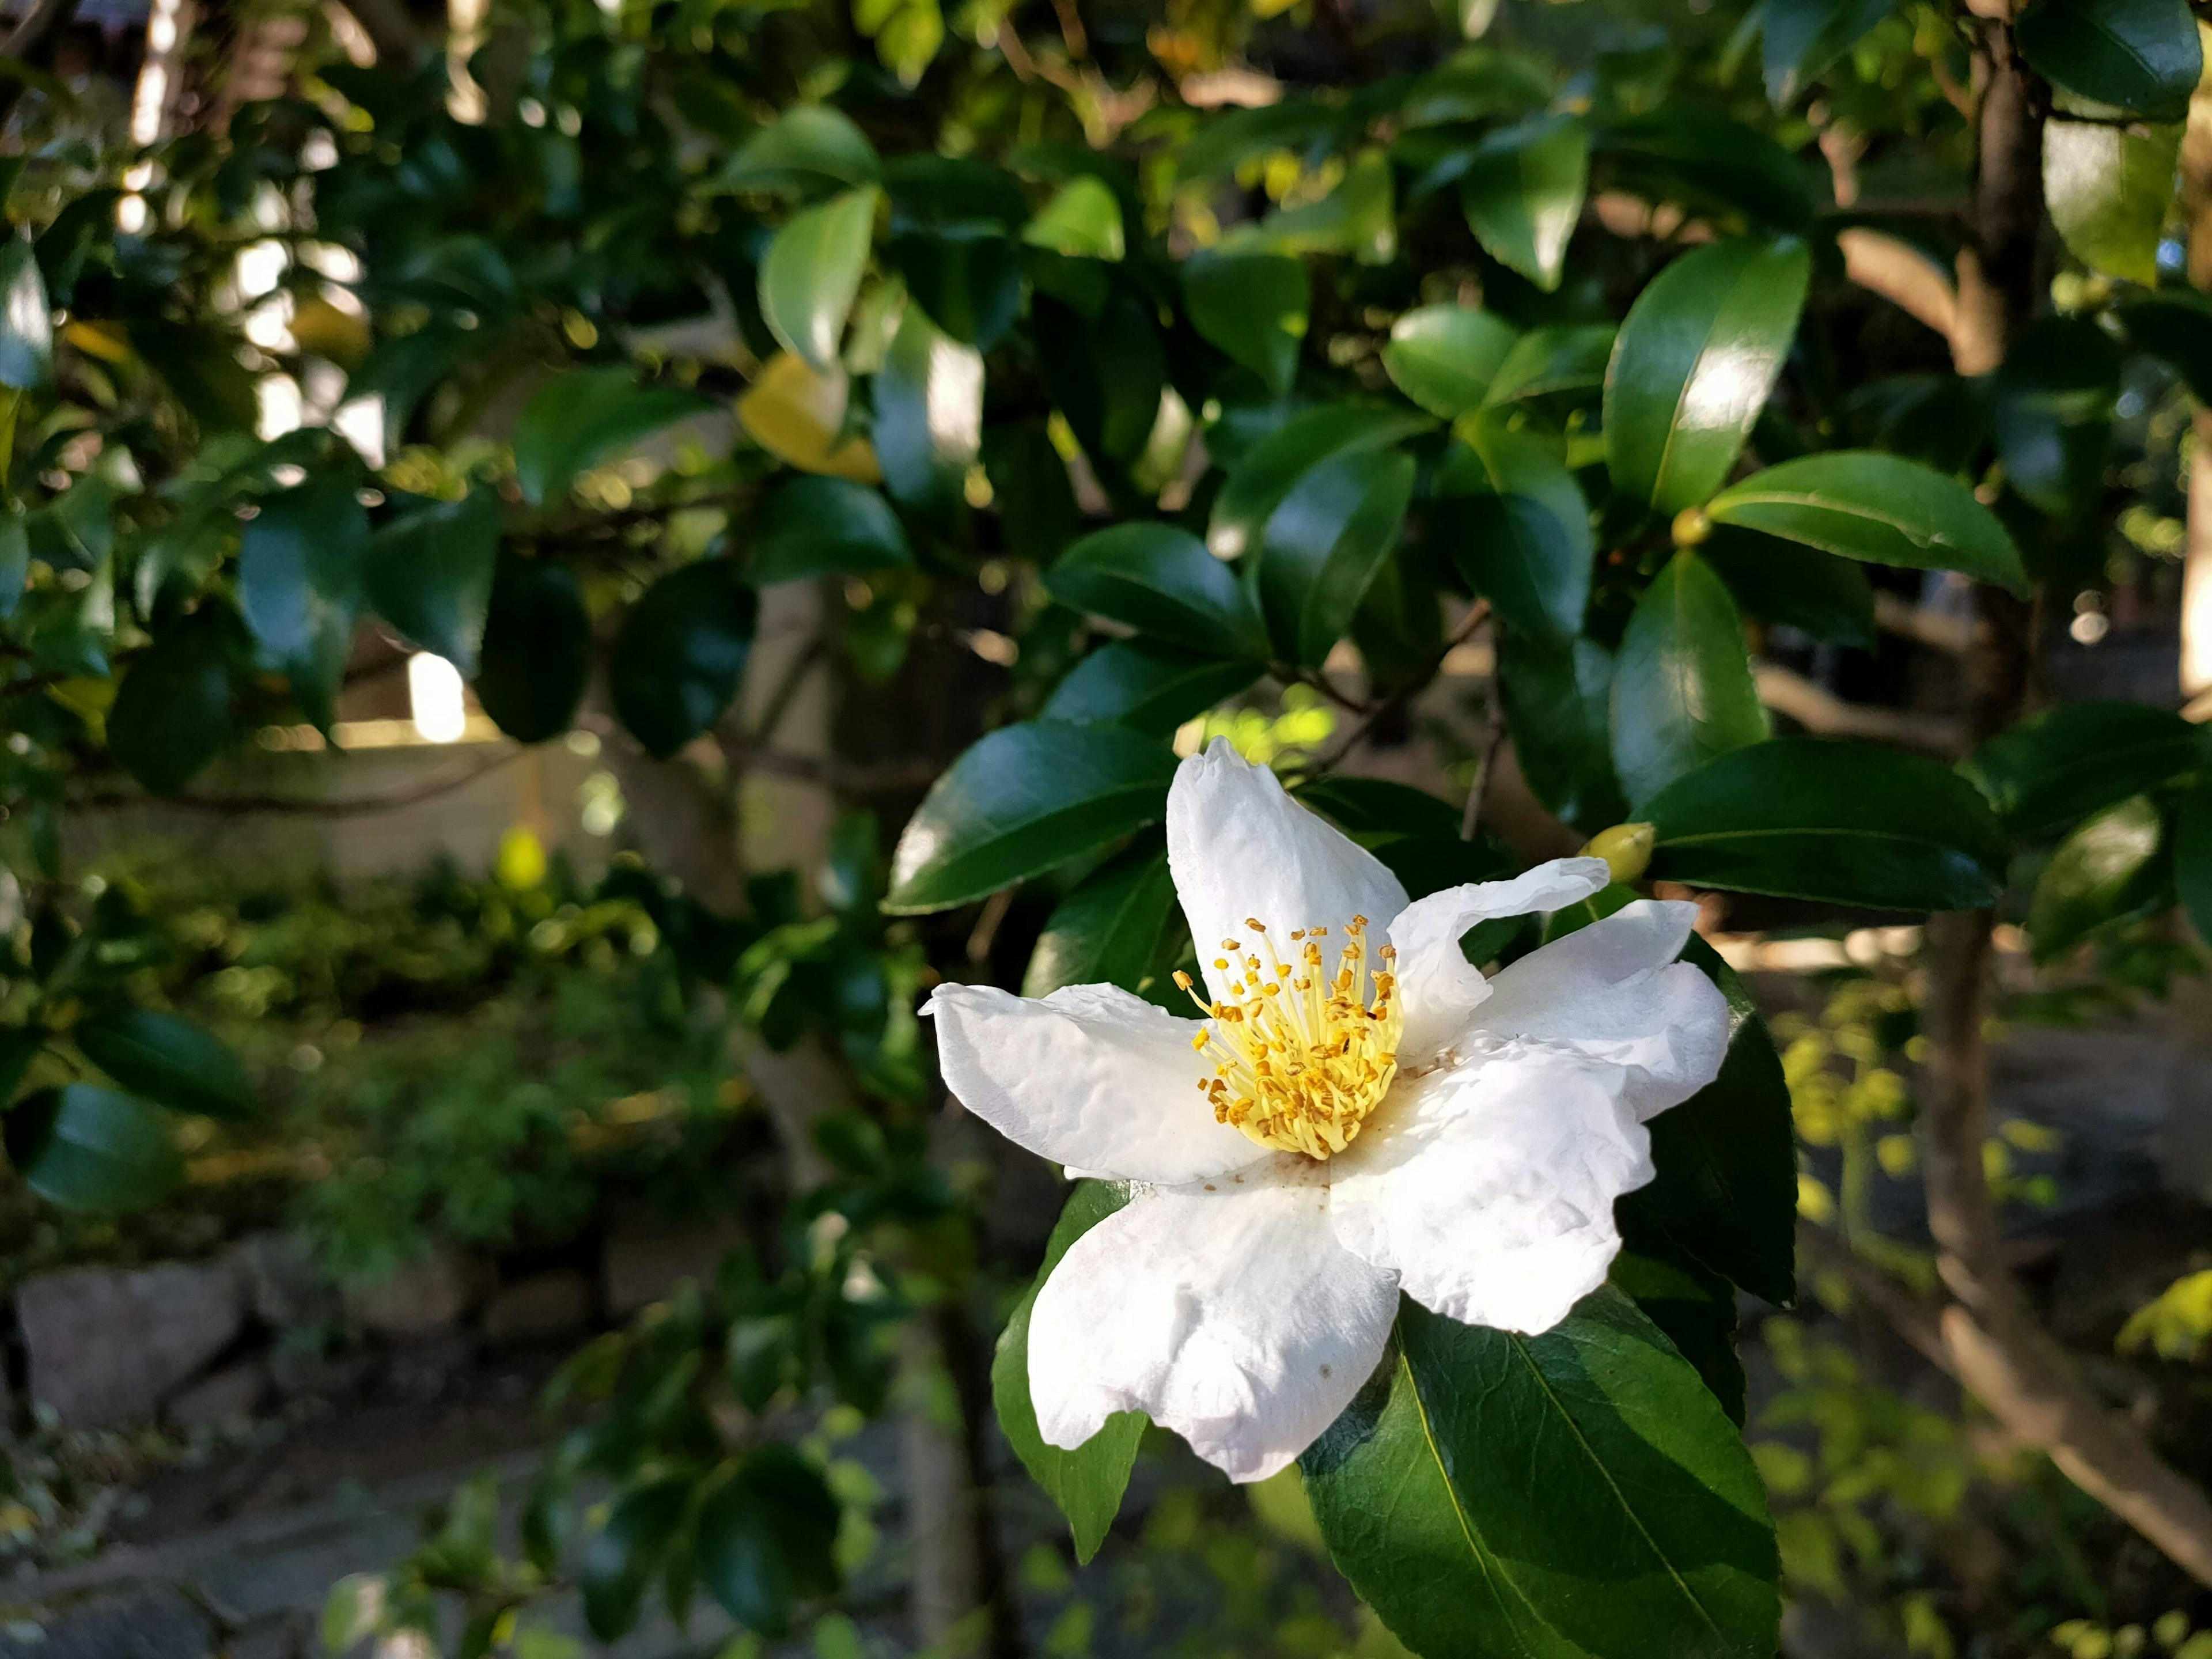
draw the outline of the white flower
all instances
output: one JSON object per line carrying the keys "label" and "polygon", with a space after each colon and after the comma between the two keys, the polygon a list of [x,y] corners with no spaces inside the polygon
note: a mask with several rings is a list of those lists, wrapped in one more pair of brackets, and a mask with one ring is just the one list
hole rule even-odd
{"label": "white flower", "polygon": [[1074,1449],[1119,1410],[1143,1410],[1237,1480],[1261,1480],[1285,1466],[1336,1418],[1380,1360],[1401,1291],[1458,1321],[1532,1334],[1549,1328],[1603,1280],[1620,1245],[1613,1200],[1653,1178],[1645,1121],[1713,1079],[1728,1042],[1726,1001],[1697,968],[1676,963],[1695,911],[1688,903],[1638,901],[1486,977],[1462,957],[1460,939],[1482,920],[1561,908],[1604,887],[1607,866],[1596,859],[1558,860],[1509,881],[1462,885],[1413,902],[1381,861],[1287,797],[1273,776],[1219,743],[1181,766],[1168,800],[1170,867],[1206,969],[1205,1020],[1183,1020],[1110,985],[1069,987],[1033,1001],[986,987],[945,985],[931,999],[945,1079],[966,1108],[1029,1150],[1075,1170],[1132,1182],[1132,1200],[1076,1242],[1036,1298],[1029,1334],[1031,1393],[1044,1440]]}

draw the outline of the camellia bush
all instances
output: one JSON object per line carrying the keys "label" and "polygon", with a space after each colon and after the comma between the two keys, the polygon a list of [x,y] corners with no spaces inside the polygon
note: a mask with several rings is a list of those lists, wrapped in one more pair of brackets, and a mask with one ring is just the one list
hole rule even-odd
{"label": "camellia bush", "polygon": [[[1899,1279],[1847,1232],[1807,1230],[1825,1271],[1923,1309],[1933,1354],[2007,1427],[2198,1578],[2212,1583],[2212,1506],[2041,1333],[2004,1263],[1984,1164],[1990,941],[2003,914],[2053,959],[2179,906],[2212,928],[2212,813],[2201,732],[2164,702],[2044,702],[2065,617],[2154,556],[2117,528],[2125,501],[2180,501],[2201,459],[2141,411],[2212,386],[2212,228],[2197,239],[2198,28],[2184,0],[1782,0],[1597,13],[1594,5],[1019,6],[568,3],[498,8],[472,39],[390,4],[300,18],[281,97],[230,103],[210,46],[202,120],[135,144],[35,75],[18,106],[0,262],[0,617],[9,851],[24,912],[9,979],[5,1149],[19,1179],[59,1204],[146,1202],[173,1178],[176,1115],[250,1112],[250,1080],[219,1043],[149,997],[120,908],[71,880],[85,825],[117,810],[250,811],[235,753],[265,726],[334,726],[363,627],[451,662],[514,743],[602,732],[651,877],[618,873],[698,994],[719,997],[790,1160],[792,1198],[766,1250],[578,1358],[561,1387],[599,1415],[560,1443],[508,1563],[476,1491],[385,1597],[333,1603],[339,1639],[467,1600],[466,1653],[510,1642],[517,1606],[569,1581],[611,1638],[657,1585],[775,1635],[834,1592],[849,1553],[823,1451],[757,1426],[823,1391],[874,1413],[915,1328],[959,1380],[981,1191],[951,1181],[932,1138],[943,1096],[1079,1180],[987,1379],[1000,1430],[1091,1555],[1113,1525],[1147,1419],[1241,1481],[1297,1466],[1329,1554],[1394,1634],[1425,1659],[1771,1654],[1782,1607],[1775,1528],[1743,1437],[1737,1298],[1796,1299],[1801,1187],[1783,1067],[1746,989],[1692,930],[1696,892],[1927,924],[1918,974],[1919,1130],[1939,1275]],[[804,889],[743,868],[741,795],[761,774],[811,780],[852,806]],[[1362,766],[1437,711],[1446,662],[1475,659],[1484,691],[1449,799]],[[1176,738],[1212,713],[1289,699],[1332,716],[1271,769]],[[811,634],[773,684],[749,686],[763,594],[802,584]],[[1012,1615],[985,1572],[940,1630],[1011,1651]],[[778,721],[816,673],[838,706],[825,747],[791,747]],[[1869,720],[1837,666],[1917,655]]]}

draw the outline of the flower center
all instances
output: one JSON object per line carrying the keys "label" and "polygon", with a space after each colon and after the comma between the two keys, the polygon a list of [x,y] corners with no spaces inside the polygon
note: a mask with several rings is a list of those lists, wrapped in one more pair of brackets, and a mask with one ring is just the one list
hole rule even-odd
{"label": "flower center", "polygon": [[1261,922],[1246,920],[1258,946],[1224,939],[1214,969],[1239,975],[1228,981],[1226,1000],[1207,1003],[1200,998],[1188,975],[1177,973],[1175,981],[1210,1018],[1193,1047],[1214,1062],[1214,1075],[1198,1083],[1219,1122],[1231,1124],[1262,1146],[1322,1160],[1345,1149],[1385,1095],[1396,1073],[1396,1048],[1404,1019],[1395,995],[1395,946],[1382,945],[1371,976],[1366,965],[1366,918],[1356,915],[1349,924],[1334,979],[1323,975],[1325,927],[1291,932],[1296,966],[1284,963]]}

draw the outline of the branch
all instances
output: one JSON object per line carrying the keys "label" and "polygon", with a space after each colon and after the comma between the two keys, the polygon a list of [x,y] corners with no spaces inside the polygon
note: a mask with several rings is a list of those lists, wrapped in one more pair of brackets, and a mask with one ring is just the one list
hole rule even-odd
{"label": "branch", "polygon": [[66,801],[65,809],[75,811],[105,811],[137,807],[179,808],[228,816],[264,816],[340,818],[375,814],[420,805],[465,787],[510,763],[526,751],[513,745],[495,755],[447,771],[423,785],[386,794],[329,800],[272,794],[234,794],[217,796],[157,796],[137,791],[104,791]]}
{"label": "branch", "polygon": [[425,38],[401,0],[341,0],[344,9],[350,13],[374,46],[380,59],[390,59],[402,70],[412,65],[422,50]]}
{"label": "branch", "polygon": [[1771,663],[1754,663],[1755,681],[1760,702],[1816,733],[1893,743],[1944,756],[1958,752],[1962,729],[1957,722],[1911,711],[1845,702],[1821,687],[1789,670]]}
{"label": "branch", "polygon": [[1403,688],[1369,707],[1361,719],[1350,728],[1336,746],[1309,769],[1316,774],[1330,772],[1353,751],[1377,723],[1401,707],[1431,681],[1452,648],[1465,641],[1491,614],[1487,600],[1477,599],[1425,666],[1425,672],[1410,678]]}
{"label": "branch", "polygon": [[945,769],[933,760],[873,764],[848,762],[834,757],[804,756],[750,743],[727,744],[724,750],[732,765],[819,784],[840,793],[851,795],[893,794],[926,787]]}
{"label": "branch", "polygon": [[1954,656],[1965,657],[1973,649],[1978,640],[1986,636],[1986,625],[1972,617],[1953,616],[1915,605],[1896,594],[1877,589],[1875,597],[1875,622],[1881,629]]}
{"label": "branch", "polygon": [[1838,232],[1836,243],[1844,255],[1846,276],[1862,287],[1886,299],[1949,341],[1957,325],[1958,295],[1942,267],[1918,249],[1900,239],[1863,227],[1853,227]]}

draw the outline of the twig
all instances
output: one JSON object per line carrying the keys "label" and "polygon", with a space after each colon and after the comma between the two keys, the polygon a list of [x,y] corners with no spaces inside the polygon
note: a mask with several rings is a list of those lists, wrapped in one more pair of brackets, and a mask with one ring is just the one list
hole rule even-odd
{"label": "twig", "polygon": [[1486,700],[1485,719],[1486,726],[1483,744],[1476,757],[1475,769],[1465,801],[1460,838],[1464,842],[1473,842],[1479,826],[1484,797],[1504,732],[1504,724],[1494,675]]}
{"label": "twig", "polygon": [[239,794],[218,796],[157,796],[137,792],[112,791],[87,795],[65,802],[67,811],[114,811],[137,807],[177,808],[227,815],[258,815],[337,818],[380,813],[419,805],[464,787],[510,763],[526,751],[520,746],[510,746],[500,753],[448,771],[422,785],[387,794],[327,801],[270,794]]}
{"label": "twig", "polygon": [[925,761],[873,764],[847,762],[833,757],[803,756],[742,742],[724,749],[732,765],[817,783],[842,794],[858,795],[899,793],[924,787],[933,781],[943,769],[937,762]]}
{"label": "twig", "polygon": [[1334,770],[1360,744],[1378,722],[1404,705],[1417,690],[1425,687],[1452,648],[1465,641],[1491,614],[1487,600],[1478,599],[1419,674],[1410,677],[1405,687],[1365,708],[1363,718],[1353,725],[1337,744],[1309,769],[1316,775]]}

